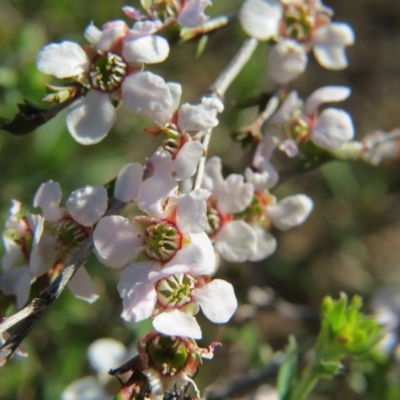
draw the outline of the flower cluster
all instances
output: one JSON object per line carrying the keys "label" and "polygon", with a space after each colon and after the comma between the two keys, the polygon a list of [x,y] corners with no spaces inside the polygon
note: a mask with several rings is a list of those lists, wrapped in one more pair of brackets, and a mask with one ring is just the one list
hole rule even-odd
{"label": "flower cluster", "polygon": [[278,83],[285,84],[292,80],[305,71],[307,64],[307,53],[312,49],[319,63],[326,68],[336,70],[345,68],[347,64],[345,53],[345,47],[354,44],[354,35],[350,26],[344,23],[331,23],[332,10],[322,4],[321,0],[246,0],[240,10],[239,17],[242,26],[247,34],[262,41],[269,40],[274,43],[268,55],[268,69],[273,79]]}

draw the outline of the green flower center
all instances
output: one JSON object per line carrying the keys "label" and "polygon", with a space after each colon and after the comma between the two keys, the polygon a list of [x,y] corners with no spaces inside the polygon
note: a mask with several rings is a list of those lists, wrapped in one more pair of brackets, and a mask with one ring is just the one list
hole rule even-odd
{"label": "green flower center", "polygon": [[84,240],[88,237],[88,229],[80,225],[71,218],[70,217],[66,217],[57,222],[55,226],[56,234],[57,241],[61,243],[65,249],[69,251],[73,251],[82,244]]}
{"label": "green flower center", "polygon": [[216,209],[212,207],[208,207],[206,215],[207,215],[208,222],[208,226],[206,230],[206,232],[210,237],[214,234],[220,229],[222,225],[222,221],[221,216],[217,209]]}
{"label": "green flower center", "polygon": [[285,6],[284,16],[281,28],[281,34],[286,37],[294,39],[300,42],[305,42],[309,40],[311,34],[316,22],[315,11],[308,6],[303,4],[302,5],[291,5]]}
{"label": "green flower center", "polygon": [[157,261],[165,262],[170,260],[182,246],[182,236],[175,225],[167,221],[162,221],[149,225],[146,229],[146,234],[144,246],[144,250],[148,257]]}
{"label": "green flower center", "polygon": [[191,302],[192,301],[191,292],[195,285],[195,280],[191,276],[184,274],[177,275],[173,275],[158,282],[157,287],[158,302],[164,307],[181,307]]}
{"label": "green flower center", "polygon": [[104,92],[111,92],[119,88],[124,78],[127,74],[127,65],[121,56],[111,53],[107,53],[107,54],[96,57],[92,62],[89,73],[89,79],[92,87],[97,90]]}
{"label": "green flower center", "polygon": [[147,352],[149,359],[149,363],[153,365],[162,375],[175,376],[178,372],[184,368],[190,353],[189,353],[185,343],[179,338],[175,337],[161,336],[156,336],[156,337],[147,344]]}

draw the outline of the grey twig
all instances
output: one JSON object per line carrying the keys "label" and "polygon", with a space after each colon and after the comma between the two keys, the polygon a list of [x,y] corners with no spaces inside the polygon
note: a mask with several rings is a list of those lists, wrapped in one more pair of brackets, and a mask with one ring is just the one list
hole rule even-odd
{"label": "grey twig", "polygon": [[[40,297],[33,299],[30,304],[13,316],[10,317],[0,324],[0,331],[8,329],[16,323],[21,322],[21,323],[0,349],[0,371],[10,357],[35,325],[43,316],[54,302],[60,295],[66,287],[79,267],[83,264],[93,249],[93,239],[91,234],[82,245],[67,264],[55,281],[43,292]],[[113,199],[105,215],[110,215],[114,214],[120,210],[124,204],[120,201]]]}

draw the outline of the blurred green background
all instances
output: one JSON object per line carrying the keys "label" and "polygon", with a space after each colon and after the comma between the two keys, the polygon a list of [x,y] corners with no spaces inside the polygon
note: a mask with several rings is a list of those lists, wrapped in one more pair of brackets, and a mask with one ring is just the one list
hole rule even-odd
{"label": "blurred green background", "polygon": [[[322,297],[327,294],[337,296],[340,291],[362,294],[367,307],[377,288],[388,285],[400,289],[400,176],[398,167],[376,168],[360,163],[349,164],[335,162],[306,174],[292,176],[274,191],[278,197],[303,192],[315,200],[315,211],[304,225],[285,233],[277,233],[279,246],[275,255],[260,263],[222,267],[218,273],[233,282],[242,308],[229,326],[216,327],[201,318],[204,333],[203,345],[213,341],[223,341],[223,347],[217,349],[215,359],[203,366],[198,379],[200,387],[222,384],[270,362],[274,351],[282,350],[289,334],[295,334],[305,343],[315,335],[318,324],[315,317]],[[149,324],[127,325],[120,320],[121,305],[116,288],[118,272],[102,266],[93,258],[87,263],[101,297],[93,306],[76,299],[68,292],[64,293],[48,314],[34,329],[23,345],[31,353],[28,359],[14,358],[0,373],[0,400],[58,399],[62,390],[73,380],[92,373],[86,357],[86,348],[94,339],[111,336],[130,346],[140,333],[149,329]],[[157,140],[144,134],[143,129],[149,121],[122,108],[116,125],[107,138],[98,145],[86,147],[75,143],[65,129],[65,112],[31,135],[16,137],[0,131],[0,225],[4,224],[11,199],[19,199],[29,210],[35,190],[41,183],[50,179],[60,182],[66,198],[70,191],[88,184],[102,184],[110,180],[126,162],[142,161],[156,148]],[[347,50],[350,66],[344,71],[328,71],[321,68],[311,56],[307,72],[292,84],[304,97],[324,84],[348,85],[353,89],[350,99],[339,105],[352,114],[358,138],[377,129],[390,130],[400,122],[400,4],[398,0],[333,1],[324,2],[335,9],[335,21],[349,22],[355,30],[356,44]],[[123,18],[121,7],[127,3],[120,0],[0,0],[0,116],[11,117],[16,113],[16,104],[26,98],[40,106],[45,93],[44,84],[57,81],[36,71],[35,55],[46,43],[70,40],[84,44],[83,31],[92,20],[98,26],[109,20]],[[228,62],[245,36],[236,20],[226,28],[212,35],[201,59],[195,59],[196,42],[174,46],[167,62],[147,68],[162,75],[167,81],[179,81],[183,86],[183,101],[195,102]],[[245,159],[238,145],[231,141],[229,133],[252,120],[256,109],[239,110],[232,105],[274,88],[268,79],[265,66],[265,44],[260,44],[255,55],[226,94],[226,109],[212,139],[210,154],[222,156],[228,171],[239,171]],[[359,384],[364,366],[320,387],[313,399],[366,399],[381,394],[381,398],[400,399],[396,369],[391,375],[373,370],[383,382],[390,381],[385,390],[372,388],[367,377]],[[256,307],[254,296],[248,296],[249,287],[263,288],[282,302]],[[234,12],[242,1],[216,1],[208,11],[211,16]],[[279,304],[286,304],[292,312],[283,312]],[[298,310],[306,310],[307,319]]]}

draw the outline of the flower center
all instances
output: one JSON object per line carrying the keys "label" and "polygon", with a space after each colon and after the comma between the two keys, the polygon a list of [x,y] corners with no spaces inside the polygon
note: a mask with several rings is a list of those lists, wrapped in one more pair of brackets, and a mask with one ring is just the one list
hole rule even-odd
{"label": "flower center", "polygon": [[167,221],[162,221],[149,225],[146,229],[146,234],[144,246],[144,250],[148,257],[154,260],[164,262],[171,260],[176,253],[182,246],[182,236],[175,225]]}
{"label": "flower center", "polygon": [[119,88],[124,78],[127,74],[127,65],[121,56],[112,53],[108,53],[96,57],[92,62],[89,73],[89,79],[91,84],[94,89],[104,92],[111,92]]}
{"label": "flower center", "polygon": [[147,344],[147,352],[149,359],[149,363],[153,365],[163,376],[175,376],[178,372],[184,368],[190,353],[189,353],[185,343],[180,338],[157,335]]}
{"label": "flower center", "polygon": [[56,234],[56,238],[58,242],[60,242],[67,251],[73,251],[82,244],[84,240],[88,237],[88,229],[80,225],[71,218],[69,217],[65,217],[58,221],[55,226]]}
{"label": "flower center", "polygon": [[178,275],[173,275],[159,281],[157,285],[157,295],[158,301],[164,308],[171,307],[181,307],[191,302],[192,301],[191,294],[192,289],[195,287],[195,280],[191,276],[184,274]]}
{"label": "flower center", "polygon": [[8,237],[16,243],[20,248],[26,260],[29,261],[30,254],[32,250],[33,242],[33,234],[32,230],[29,225],[28,221],[26,217],[22,217],[20,221],[22,222],[25,227],[23,231],[15,229],[9,228],[4,231],[4,236]]}
{"label": "flower center", "polygon": [[274,204],[276,201],[275,197],[271,195],[267,192],[256,192],[253,197],[251,204],[243,211],[239,213],[235,214],[235,219],[244,220],[249,223],[260,223],[268,228],[270,224],[269,218],[267,217],[266,208],[269,204]]}
{"label": "flower center", "polygon": [[297,140],[298,143],[300,143],[307,139],[309,132],[309,121],[308,121],[300,115],[296,115],[296,113],[294,113],[290,122],[290,134],[293,139]]}
{"label": "flower center", "polygon": [[205,231],[210,236],[214,235],[221,227],[222,225],[222,219],[220,214],[217,209],[212,207],[208,207],[206,213],[208,221],[208,226]]}
{"label": "flower center", "polygon": [[311,34],[316,22],[315,11],[310,6],[303,4],[292,4],[284,6],[284,17],[282,21],[282,24],[280,29],[282,36],[294,39],[300,42],[305,42],[309,41]]}

